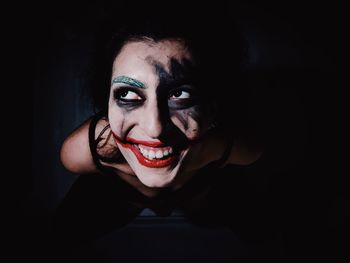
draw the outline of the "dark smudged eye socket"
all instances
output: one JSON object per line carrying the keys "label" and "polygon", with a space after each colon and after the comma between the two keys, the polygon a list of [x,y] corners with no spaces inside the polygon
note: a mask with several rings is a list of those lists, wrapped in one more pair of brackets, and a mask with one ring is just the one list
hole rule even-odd
{"label": "dark smudged eye socket", "polygon": [[[188,108],[197,104],[198,100],[198,96],[193,88],[183,87],[170,90],[167,97],[163,97],[168,100],[168,107],[174,109],[183,109]],[[132,87],[118,87],[113,91],[113,95],[115,100],[119,106],[123,107],[124,106],[138,106],[143,104],[146,99],[144,94],[140,93],[139,89],[136,89]]]}
{"label": "dark smudged eye socket", "polygon": [[182,90],[177,90],[169,94],[169,99],[190,99],[191,97],[191,96],[190,92]]}
{"label": "dark smudged eye socket", "polygon": [[191,99],[195,97],[196,96],[195,89],[191,86],[187,85],[183,85],[179,87],[171,90],[169,92],[169,99]]}
{"label": "dark smudged eye socket", "polygon": [[114,90],[114,99],[119,102],[124,103],[140,103],[144,101],[144,99],[142,95],[137,91],[132,88],[126,87],[122,87]]}
{"label": "dark smudged eye socket", "polygon": [[181,110],[181,109],[185,109],[193,106],[197,104],[198,102],[198,97],[193,88],[179,88],[173,90],[169,92],[168,103],[169,108]]}

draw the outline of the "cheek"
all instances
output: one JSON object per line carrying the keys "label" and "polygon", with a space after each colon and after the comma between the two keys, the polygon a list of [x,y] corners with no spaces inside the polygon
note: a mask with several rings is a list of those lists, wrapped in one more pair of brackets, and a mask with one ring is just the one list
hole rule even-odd
{"label": "cheek", "polygon": [[204,114],[203,114],[196,108],[189,108],[191,109],[179,110],[170,113],[172,122],[185,134],[188,139],[192,140],[196,139],[201,136],[202,132],[205,128]]}
{"label": "cheek", "polygon": [[109,109],[108,117],[111,128],[112,131],[116,134],[121,137],[125,136],[126,131],[123,130],[123,127],[125,127],[126,113],[122,110],[118,109],[115,107]]}

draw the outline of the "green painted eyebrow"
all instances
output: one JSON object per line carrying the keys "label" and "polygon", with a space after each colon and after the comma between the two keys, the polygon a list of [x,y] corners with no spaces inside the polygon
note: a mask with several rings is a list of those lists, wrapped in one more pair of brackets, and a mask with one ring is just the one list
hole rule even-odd
{"label": "green painted eyebrow", "polygon": [[122,83],[127,84],[134,87],[142,88],[146,88],[145,84],[135,79],[125,76],[118,76],[112,80],[112,84],[118,83]]}

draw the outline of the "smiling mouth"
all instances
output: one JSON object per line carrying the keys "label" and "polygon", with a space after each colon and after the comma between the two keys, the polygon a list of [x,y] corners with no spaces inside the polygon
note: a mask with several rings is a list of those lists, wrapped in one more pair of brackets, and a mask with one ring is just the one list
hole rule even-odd
{"label": "smiling mouth", "polygon": [[175,163],[178,158],[178,154],[175,154],[175,152],[171,146],[167,146],[160,142],[155,142],[139,141],[128,137],[126,141],[122,140],[118,136],[114,134],[116,141],[124,147],[130,149],[135,155],[140,164],[152,168],[161,168],[169,166],[174,163]]}
{"label": "smiling mouth", "polygon": [[136,144],[138,148],[138,149],[144,157],[150,160],[158,159],[164,159],[171,156],[173,152],[173,148],[169,146],[167,147],[157,147],[155,148],[140,144]]}

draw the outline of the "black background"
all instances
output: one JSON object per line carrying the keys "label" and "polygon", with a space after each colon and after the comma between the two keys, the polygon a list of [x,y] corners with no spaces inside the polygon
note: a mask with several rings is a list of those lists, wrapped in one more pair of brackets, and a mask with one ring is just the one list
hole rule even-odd
{"label": "black background", "polygon": [[[310,249],[315,257],[323,255],[322,250],[328,250],[327,256],[340,259],[346,246],[344,241],[346,221],[348,215],[349,205],[346,197],[347,149],[345,126],[348,119],[346,108],[347,102],[344,89],[348,88],[341,74],[345,71],[346,53],[345,36],[348,32],[345,28],[344,8],[336,2],[320,3],[305,1],[300,2],[292,1],[243,1],[240,5],[242,19],[255,37],[261,59],[255,64],[258,70],[273,72],[281,67],[285,69],[279,78],[284,81],[285,76],[296,75],[291,81],[284,82],[290,89],[295,103],[285,104],[287,93],[276,90],[269,93],[269,99],[282,107],[277,109],[269,108],[269,112],[274,112],[272,120],[279,119],[284,133],[277,136],[277,141],[290,138],[288,146],[298,141],[302,147],[300,151],[295,150],[297,165],[291,167],[300,171],[293,180],[292,187],[301,192],[300,199],[295,202],[299,204],[305,202],[299,211],[306,212],[305,217],[312,229],[302,230],[310,237]],[[101,1],[97,3],[58,1],[52,1],[44,3],[26,3],[10,8],[15,11],[6,21],[5,53],[6,65],[11,71],[5,90],[4,101],[11,103],[2,111],[6,117],[3,137],[6,147],[5,153],[10,160],[4,167],[9,167],[9,172],[4,173],[15,181],[7,202],[10,209],[8,215],[12,222],[10,235],[14,239],[17,249],[30,252],[33,239],[45,236],[47,219],[68,188],[72,180],[57,162],[57,150],[63,137],[72,129],[78,120],[83,120],[89,113],[88,105],[83,105],[76,119],[64,119],[58,136],[53,118],[62,108],[67,116],[75,107],[64,101],[57,102],[53,96],[62,95],[57,87],[50,81],[53,76],[66,76],[65,80],[59,80],[64,85],[70,82],[69,67],[57,66],[57,63],[82,66],[84,62],[83,56],[90,50],[79,48],[89,36],[90,30],[108,11],[109,1]],[[53,171],[65,175],[52,180],[52,175],[39,171]],[[69,102],[81,103],[80,98],[67,98]],[[152,7],[165,9],[166,3],[159,3]],[[290,117],[298,128],[288,130],[292,126],[288,121]],[[213,5],[219,6],[218,2],[206,4],[209,8]],[[299,137],[293,137],[295,131],[301,132]],[[206,6],[197,4],[199,11]],[[271,48],[271,43],[278,44]],[[39,169],[41,162],[44,169]],[[51,189],[58,189],[54,194]]]}

